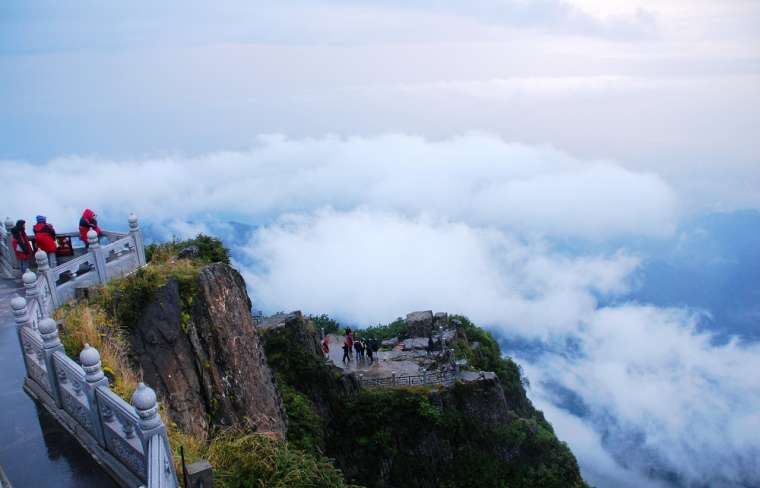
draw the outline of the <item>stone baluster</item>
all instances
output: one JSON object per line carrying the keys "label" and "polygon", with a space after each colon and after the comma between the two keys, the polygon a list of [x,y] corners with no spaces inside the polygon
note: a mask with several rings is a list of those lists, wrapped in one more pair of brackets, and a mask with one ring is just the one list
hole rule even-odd
{"label": "stone baluster", "polygon": [[141,231],[139,227],[138,218],[134,213],[130,213],[128,218],[129,228],[129,234],[131,235],[135,245],[137,256],[138,265],[142,266],[146,264],[146,260],[144,247],[144,243]]}
{"label": "stone baluster", "polygon": [[9,218],[11,217],[7,217],[4,223],[6,231],[7,246],[9,251],[8,256],[9,263],[13,269],[19,269],[19,264],[14,251],[15,251],[12,245],[12,240],[13,238],[11,232],[14,226],[14,222]]}
{"label": "stone baluster", "polygon": [[53,355],[59,351],[65,354],[64,349],[59,337],[57,325],[54,319],[48,318],[43,318],[39,323],[39,332],[43,340],[43,350],[48,379],[51,388],[52,396],[58,408],[62,407],[58,383],[58,376],[56,373]]}
{"label": "stone baluster", "polygon": [[171,451],[165,427],[158,413],[157,397],[154,391],[141,382],[132,397],[132,403],[139,418],[139,425],[141,433],[141,438],[146,456],[146,478],[150,487],[167,487],[175,488],[179,486],[177,481],[175,469],[170,455]]}
{"label": "stone baluster", "polygon": [[35,257],[37,264],[37,271],[38,277],[42,277],[43,283],[40,285],[46,286],[49,293],[49,298],[51,303],[48,309],[45,298],[40,301],[46,305],[44,313],[49,314],[61,305],[60,300],[57,294],[56,285],[56,280],[54,274],[54,270],[50,268],[47,253],[40,249],[35,253]]}
{"label": "stone baluster", "polygon": [[102,248],[100,245],[97,234],[93,229],[90,229],[87,234],[90,252],[93,254],[97,273],[100,283],[107,283],[108,277],[107,278],[106,259]]}
{"label": "stone baluster", "polygon": [[17,329],[17,333],[24,363],[28,375],[28,366],[26,358],[29,348],[28,344],[25,344],[21,332],[23,327],[28,326],[29,322],[27,310],[27,301],[22,297],[16,296],[11,301],[11,305]]}
{"label": "stone baluster", "polygon": [[[29,309],[33,311],[35,303],[39,306],[38,296],[39,292],[36,274],[30,270],[27,270],[22,276],[22,283],[25,289],[26,302]],[[28,316],[30,322],[30,326],[35,330],[36,330],[34,313],[29,313]]]}
{"label": "stone baluster", "polygon": [[79,356],[80,362],[85,373],[84,393],[88,401],[91,420],[95,428],[95,437],[101,446],[106,447],[105,442],[103,428],[101,422],[96,393],[97,387],[108,387],[109,383],[102,370],[102,365],[99,352],[88,344],[85,344],[83,349]]}

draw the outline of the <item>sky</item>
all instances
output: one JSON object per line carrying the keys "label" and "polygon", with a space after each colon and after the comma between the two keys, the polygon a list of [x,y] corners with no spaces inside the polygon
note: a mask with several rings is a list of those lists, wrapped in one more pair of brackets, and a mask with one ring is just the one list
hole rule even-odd
{"label": "sky", "polygon": [[[760,4],[753,0],[557,0],[385,1],[337,0],[132,2],[122,5],[85,1],[9,1],[0,4],[0,211],[14,219],[43,213],[61,229],[72,228],[84,207],[95,208],[109,226],[125,226],[126,215],[134,210],[154,235],[170,238],[204,231],[230,238],[256,308],[327,313],[350,323],[373,325],[422,308],[465,314],[509,343],[533,346],[504,351],[519,360],[532,384],[529,395],[575,452],[585,478],[598,487],[746,487],[760,484],[760,380],[760,346],[753,335],[723,329],[721,339],[702,325],[712,311],[695,297],[697,305],[636,298],[652,257],[650,242],[679,252],[706,230],[688,224],[710,215],[760,211]],[[741,258],[703,246],[704,261],[757,265],[757,253]],[[756,230],[719,236],[725,240],[745,238]],[[254,226],[243,236],[230,220]]]}

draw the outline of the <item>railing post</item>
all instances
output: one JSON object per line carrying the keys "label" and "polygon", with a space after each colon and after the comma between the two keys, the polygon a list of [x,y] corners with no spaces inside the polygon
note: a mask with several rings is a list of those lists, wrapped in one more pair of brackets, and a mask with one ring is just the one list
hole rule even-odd
{"label": "railing post", "polygon": [[40,249],[35,254],[37,265],[38,278],[41,275],[47,287],[47,294],[42,297],[49,296],[52,305],[49,309],[45,306],[45,312],[50,314],[60,306],[60,301],[57,295],[56,285],[54,277],[54,271],[50,268],[47,253]]}
{"label": "railing post", "polygon": [[422,374],[423,380],[423,385],[427,384],[427,370],[423,370]]}
{"label": "railing post", "polygon": [[90,229],[87,234],[88,241],[90,252],[92,252],[94,257],[96,269],[100,283],[107,284],[107,277],[106,262],[102,247],[100,246],[97,234],[93,229]]}
{"label": "railing post", "polygon": [[143,238],[140,230],[137,217],[134,213],[130,213],[128,220],[129,226],[129,232],[133,239],[135,244],[139,266],[142,266],[146,264],[146,260],[144,246]]}
{"label": "railing post", "polygon": [[43,340],[43,350],[45,363],[52,396],[58,408],[62,408],[62,406],[58,384],[58,377],[56,373],[54,361],[53,357],[54,353],[60,351],[65,354],[64,348],[59,338],[57,324],[52,318],[44,318],[39,323],[39,332]]}
{"label": "railing post", "polygon": [[[25,289],[25,296],[28,304],[34,301],[37,301],[39,292],[37,281],[37,275],[29,269],[22,275],[22,283]],[[33,316],[28,318],[33,319]]]}
{"label": "railing post", "polygon": [[97,403],[95,390],[100,386],[108,387],[108,380],[105,376],[102,370],[102,365],[99,352],[88,344],[85,344],[83,349],[79,356],[82,367],[85,373],[85,379],[84,392],[87,398],[90,409],[91,420],[95,428],[95,436],[98,442],[102,447],[106,447],[103,430],[100,418],[99,407]]}
{"label": "railing post", "polygon": [[142,433],[141,437],[146,458],[146,471],[147,487],[152,488],[178,488],[178,484],[174,465],[172,461],[171,452],[165,427],[158,413],[157,397],[154,391],[141,382],[132,397],[132,403],[139,418],[139,426]]}
{"label": "railing post", "polygon": [[391,376],[392,385],[396,385],[396,372],[394,371],[392,371]]}
{"label": "railing post", "polygon": [[15,254],[15,250],[13,249],[12,242],[13,237],[11,231],[14,226],[14,222],[9,218],[11,217],[7,217],[4,223],[6,231],[6,236],[8,252],[8,258],[10,266],[12,270],[19,269],[19,264]]}
{"label": "railing post", "polygon": [[10,247],[10,242],[8,238],[10,232],[6,232],[4,225],[0,225],[0,275],[7,278],[13,278],[13,271],[11,257],[13,255],[12,250]]}
{"label": "railing post", "polygon": [[28,377],[28,367],[26,359],[26,348],[25,348],[22,336],[22,328],[28,324],[27,303],[23,297],[18,296],[11,299],[11,307],[13,311],[14,319],[15,320],[22,358],[24,363],[27,377]]}

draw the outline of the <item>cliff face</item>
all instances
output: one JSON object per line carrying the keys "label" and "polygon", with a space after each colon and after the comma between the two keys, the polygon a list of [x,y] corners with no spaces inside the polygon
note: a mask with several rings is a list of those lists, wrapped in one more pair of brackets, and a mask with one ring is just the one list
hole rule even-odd
{"label": "cliff face", "polygon": [[145,381],[154,386],[167,406],[171,417],[181,430],[205,440],[214,426],[243,426],[284,435],[287,423],[280,395],[275,385],[250,313],[251,302],[240,274],[226,264],[213,264],[200,269],[196,282],[182,290],[176,279],[171,279],[158,289],[137,320],[129,336],[132,359],[142,368]]}

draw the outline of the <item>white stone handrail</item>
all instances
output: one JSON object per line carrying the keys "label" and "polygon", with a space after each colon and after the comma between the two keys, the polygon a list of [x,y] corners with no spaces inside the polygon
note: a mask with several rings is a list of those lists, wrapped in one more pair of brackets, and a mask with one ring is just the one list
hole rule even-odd
{"label": "white stone handrail", "polygon": [[[144,247],[135,216],[129,215],[130,232],[102,248],[91,230],[88,253],[51,270],[44,252],[37,252],[38,275],[31,271],[25,272],[22,278],[26,296],[13,298],[11,302],[26,373],[24,388],[46,408],[123,486],[146,486],[150,488],[179,488],[166,429],[158,414],[158,406],[155,392],[141,383],[132,396],[132,406],[112,392],[104,375],[98,351],[86,344],[79,357],[79,364],[65,354],[56,322],[50,318],[54,310],[62,304],[73,283],[91,283],[91,277],[83,280],[82,276],[99,277],[93,283],[105,282],[123,272],[145,264]],[[79,267],[89,262],[96,270],[78,276]],[[68,271],[73,278],[65,283],[58,283],[60,277]],[[112,251],[121,255],[109,264],[105,258]]]}
{"label": "white stone handrail", "polygon": [[88,272],[95,269],[95,260],[92,253],[86,253],[54,268],[50,271],[56,283],[60,280],[63,275],[70,274],[72,279],[75,279],[84,264],[88,264]]}

